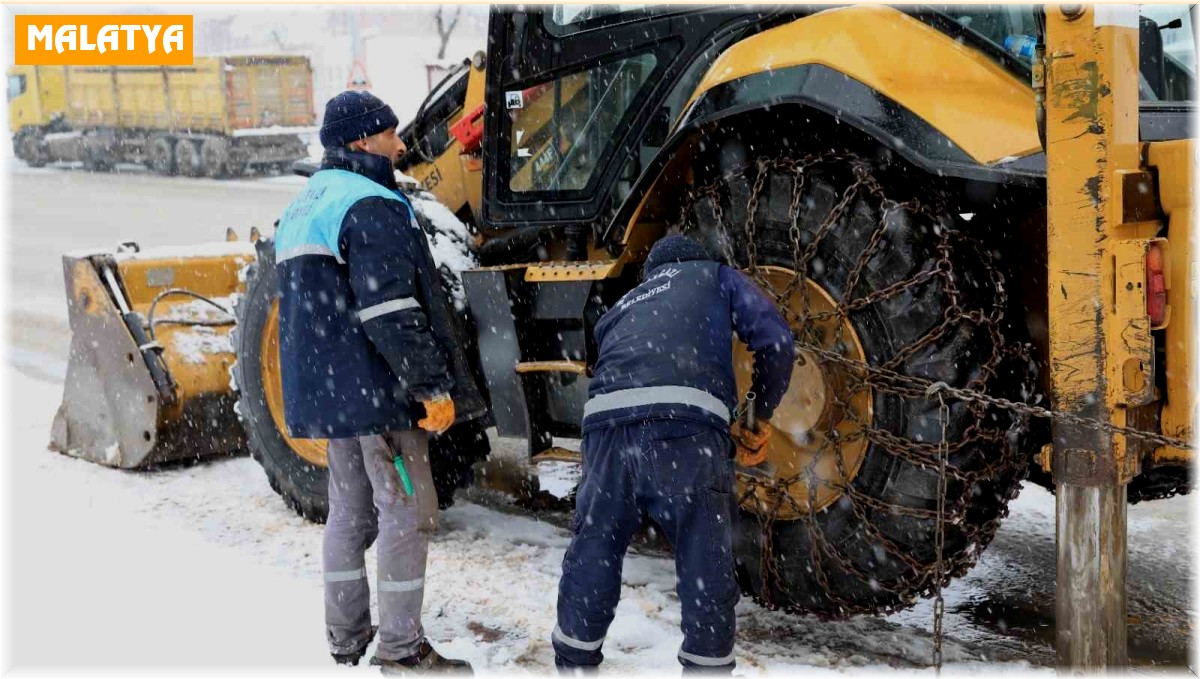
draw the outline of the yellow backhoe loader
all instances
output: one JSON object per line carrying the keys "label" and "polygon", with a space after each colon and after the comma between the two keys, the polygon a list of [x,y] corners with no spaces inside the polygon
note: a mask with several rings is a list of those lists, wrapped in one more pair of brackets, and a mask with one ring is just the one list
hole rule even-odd
{"label": "yellow backhoe loader", "polygon": [[[1121,503],[1164,497],[1190,489],[1194,299],[1190,287],[1195,71],[1193,16],[1185,7],[1146,7],[1141,14],[1085,6],[779,7],[748,13],[680,6],[573,5],[491,13],[488,46],[435,89],[402,133],[410,150],[402,164],[451,293],[459,300],[461,341],[492,411],[436,442],[447,475],[459,480],[487,446],[482,430],[526,440],[532,460],[578,456],[555,442],[578,437],[596,320],[637,281],[648,246],[667,232],[691,233],[770,292],[794,327],[799,354],[768,453],[773,476],[737,475],[736,545],[739,582],[754,599],[773,607],[834,617],[904,608],[971,566],[991,539],[1026,477],[1066,493],[1073,483],[1115,483]],[[124,468],[248,446],[286,502],[314,520],[326,512],[324,442],[292,439],[282,427],[273,252],[270,238],[186,255],[123,252],[65,257],[74,345],[55,441],[59,449]],[[750,366],[737,348],[739,385],[748,386]],[[232,319],[192,293],[236,314]]]}

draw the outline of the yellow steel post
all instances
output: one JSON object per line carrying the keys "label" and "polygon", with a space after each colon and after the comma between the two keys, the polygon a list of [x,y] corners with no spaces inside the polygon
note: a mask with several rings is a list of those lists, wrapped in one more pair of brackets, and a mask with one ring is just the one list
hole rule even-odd
{"label": "yellow steel post", "polygon": [[[1127,407],[1139,405],[1146,394],[1137,388],[1151,378],[1153,361],[1140,362],[1150,337],[1144,309],[1134,309],[1116,289],[1120,263],[1131,258],[1129,242],[1144,238],[1150,229],[1130,189],[1150,177],[1139,171],[1138,126],[1138,14],[1134,6],[1046,6],[1046,149],[1047,153],[1049,338],[1053,403],[1056,409],[1125,426]],[[1060,670],[1090,670],[1126,664],[1126,485],[1137,469],[1137,460],[1124,436],[1056,422],[1053,429],[1054,451],[1053,468],[1057,491],[1057,651]],[[1126,337],[1135,337],[1132,359],[1120,354]]]}

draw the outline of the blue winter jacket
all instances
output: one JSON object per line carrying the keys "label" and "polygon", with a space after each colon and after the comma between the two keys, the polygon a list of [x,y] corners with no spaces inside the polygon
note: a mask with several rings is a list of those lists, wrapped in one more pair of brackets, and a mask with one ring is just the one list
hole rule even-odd
{"label": "blue winter jacket", "polygon": [[772,301],[752,282],[735,269],[712,261],[687,261],[664,264],[647,272],[644,281],[605,313],[593,331],[599,351],[583,420],[584,429],[656,418],[687,418],[727,429],[740,397],[736,390],[732,357],[734,332],[754,354],[752,388],[756,397],[756,417],[770,418],[788,387],[795,355],[792,331]]}
{"label": "blue winter jacket", "polygon": [[417,402],[450,392],[456,384],[448,360],[452,333],[431,323],[430,310],[437,308],[439,283],[425,237],[406,198],[396,188],[392,166],[385,157],[330,148],[320,170],[311,177],[303,192],[289,205],[279,223],[275,245],[279,290],[281,367],[286,424],[292,436],[303,438],[344,438],[413,428],[425,409]]}

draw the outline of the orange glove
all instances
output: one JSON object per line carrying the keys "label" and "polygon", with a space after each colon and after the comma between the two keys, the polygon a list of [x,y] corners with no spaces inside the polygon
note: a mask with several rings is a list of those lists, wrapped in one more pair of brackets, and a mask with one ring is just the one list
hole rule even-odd
{"label": "orange glove", "polygon": [[737,447],[736,456],[736,464],[745,467],[751,467],[763,463],[767,458],[767,451],[766,446],[774,431],[773,427],[766,421],[760,421],[757,425],[757,429],[748,429],[739,422],[735,424],[731,433]]}
{"label": "orange glove", "polygon": [[417,422],[418,427],[430,432],[438,434],[445,432],[455,421],[455,410],[453,402],[448,396],[443,395],[436,398],[422,402],[426,411],[426,417]]}

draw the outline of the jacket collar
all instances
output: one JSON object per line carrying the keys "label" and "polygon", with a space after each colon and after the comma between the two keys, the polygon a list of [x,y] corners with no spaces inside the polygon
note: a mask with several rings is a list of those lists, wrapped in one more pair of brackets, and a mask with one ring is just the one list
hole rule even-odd
{"label": "jacket collar", "polygon": [[383,156],[367,153],[352,151],[343,147],[326,148],[320,169],[338,169],[352,172],[365,177],[391,190],[398,190],[395,180],[394,169],[389,159]]}

